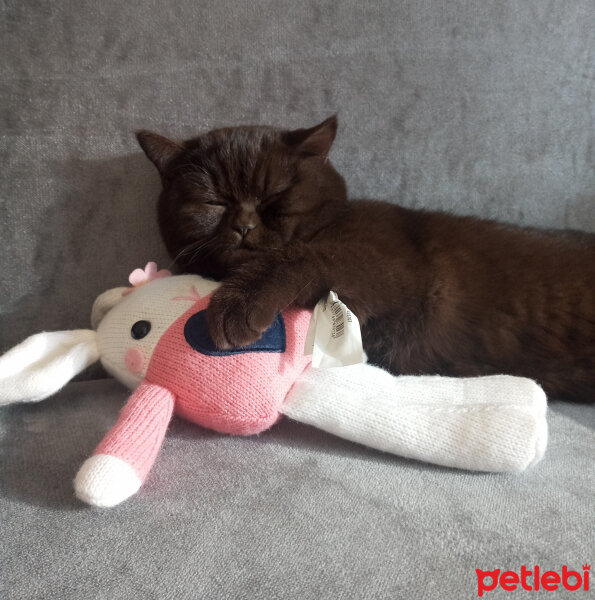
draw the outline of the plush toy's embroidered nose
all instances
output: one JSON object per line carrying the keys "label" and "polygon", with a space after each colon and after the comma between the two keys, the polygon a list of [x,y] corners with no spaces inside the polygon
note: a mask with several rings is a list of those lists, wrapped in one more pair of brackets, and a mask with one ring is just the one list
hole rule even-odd
{"label": "plush toy's embroidered nose", "polygon": [[279,313],[272,326],[264,332],[260,339],[248,346],[227,350],[219,350],[213,342],[208,332],[208,328],[206,318],[206,311],[203,310],[190,317],[187,322],[184,328],[184,336],[189,345],[195,350],[207,356],[227,356],[246,353],[259,352],[284,353],[286,348],[286,333],[283,318]]}

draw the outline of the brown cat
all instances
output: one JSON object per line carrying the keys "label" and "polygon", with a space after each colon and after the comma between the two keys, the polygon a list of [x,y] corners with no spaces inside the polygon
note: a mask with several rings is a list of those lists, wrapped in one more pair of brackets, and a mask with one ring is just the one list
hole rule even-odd
{"label": "brown cat", "polygon": [[314,128],[286,131],[268,127],[242,127],[219,129],[179,144],[147,131],[137,133],[140,145],[161,174],[163,189],[159,203],[159,224],[169,252],[184,270],[223,279],[225,284],[215,293],[208,314],[211,335],[218,347],[241,346],[256,340],[272,322],[278,311],[293,303],[310,308],[332,288],[360,319],[365,349],[370,361],[395,373],[470,376],[501,373],[527,376],[541,383],[549,396],[582,401],[595,401],[595,237],[594,233],[541,231],[472,218],[404,208],[383,202],[347,200],[345,182],[326,158],[336,135],[337,121],[334,116]]}

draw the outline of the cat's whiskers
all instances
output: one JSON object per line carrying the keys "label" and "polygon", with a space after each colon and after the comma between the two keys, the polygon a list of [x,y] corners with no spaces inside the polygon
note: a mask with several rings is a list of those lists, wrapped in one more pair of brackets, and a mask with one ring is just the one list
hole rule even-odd
{"label": "cat's whiskers", "polygon": [[[207,250],[207,253],[202,256],[203,261],[211,254],[216,251],[220,249],[218,244],[216,238],[211,238],[197,248],[193,253],[191,257],[189,262],[193,262],[198,259],[202,251]],[[210,243],[211,247],[209,248]]]}
{"label": "cat's whiskers", "polygon": [[182,248],[182,249],[173,259],[170,268],[174,265],[183,257],[191,253],[192,253],[191,261],[195,259],[198,255],[198,252],[204,247],[212,240],[208,240],[204,241],[202,240],[198,240],[190,244]]}
{"label": "cat's whiskers", "polygon": [[305,284],[289,302],[282,308],[281,308],[279,312],[282,312],[291,306],[305,289],[311,284],[313,283],[314,279],[312,278]]}

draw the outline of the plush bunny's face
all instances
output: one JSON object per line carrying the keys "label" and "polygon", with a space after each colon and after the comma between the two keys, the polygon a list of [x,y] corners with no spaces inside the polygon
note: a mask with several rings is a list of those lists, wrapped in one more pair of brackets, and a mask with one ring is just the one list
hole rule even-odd
{"label": "plush bunny's face", "polygon": [[113,376],[133,390],[146,376],[150,360],[158,341],[170,326],[192,306],[198,298],[210,295],[221,284],[193,275],[184,275],[157,279],[137,288],[122,288],[123,295],[116,290],[111,290],[102,295],[97,302],[108,294],[121,298],[117,304],[110,309],[97,326],[97,341],[103,366]]}

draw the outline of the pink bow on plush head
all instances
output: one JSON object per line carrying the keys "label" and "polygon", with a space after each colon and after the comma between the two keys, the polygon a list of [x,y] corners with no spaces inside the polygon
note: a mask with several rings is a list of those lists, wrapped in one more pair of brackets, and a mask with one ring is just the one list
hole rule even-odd
{"label": "pink bow on plush head", "polygon": [[[166,269],[157,270],[157,264],[151,260],[145,266],[144,270],[139,268],[133,270],[129,276],[129,281],[133,288],[138,288],[154,280],[172,276],[172,273]],[[123,292],[124,297],[134,290],[130,289]]]}
{"label": "pink bow on plush head", "polygon": [[171,272],[167,269],[157,270],[157,264],[151,261],[147,263],[144,270],[139,268],[136,269],[130,274],[129,279],[130,284],[135,287],[139,287],[153,280],[171,276]]}

